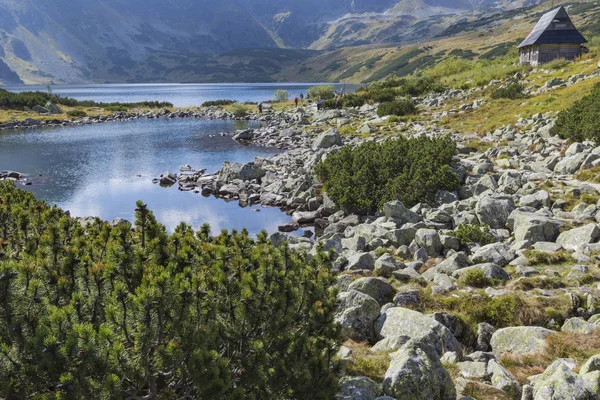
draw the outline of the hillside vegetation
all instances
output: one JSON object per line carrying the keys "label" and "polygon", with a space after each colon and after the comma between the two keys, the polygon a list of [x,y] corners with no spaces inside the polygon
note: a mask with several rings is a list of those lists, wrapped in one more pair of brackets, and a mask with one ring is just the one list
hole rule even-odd
{"label": "hillside vegetation", "polygon": [[87,398],[92,392],[96,398],[146,397],[151,398],[212,398],[227,399],[306,398],[330,399],[336,389],[335,364],[332,359],[338,341],[338,328],[331,323],[335,300],[328,263],[323,256],[313,257],[310,262],[285,247],[276,249],[263,233],[252,239],[247,232],[222,232],[213,237],[207,225],[196,233],[184,223],[169,235],[143,203],[137,203],[135,226],[128,222],[112,227],[107,223],[97,220],[85,226],[61,210],[36,200],[30,193],[17,189],[9,182],[0,182],[0,392],[3,398]]}

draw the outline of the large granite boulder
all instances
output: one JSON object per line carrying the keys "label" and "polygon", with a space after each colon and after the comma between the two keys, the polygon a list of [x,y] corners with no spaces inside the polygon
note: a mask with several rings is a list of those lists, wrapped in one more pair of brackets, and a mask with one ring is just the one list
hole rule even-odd
{"label": "large granite boulder", "polygon": [[594,332],[598,328],[595,324],[588,322],[583,319],[579,317],[574,317],[566,320],[561,328],[561,331],[566,332],[585,334],[590,334]]}
{"label": "large granite boulder", "polygon": [[349,290],[355,290],[368,295],[375,299],[379,304],[384,304],[388,298],[390,298],[394,290],[392,286],[383,279],[379,278],[369,277],[363,277],[357,279],[349,285]]}
{"label": "large granite boulder", "polygon": [[339,293],[337,297],[338,305],[338,310],[334,319],[342,326],[342,334],[348,338],[359,341],[367,341],[373,338],[373,323],[378,318],[380,310],[380,306],[378,302],[369,295],[353,290]]}
{"label": "large granite boulder", "polygon": [[334,129],[331,129],[325,132],[324,132],[317,136],[317,137],[313,142],[312,146],[313,150],[324,149],[329,148],[335,146],[341,146],[343,143],[340,135],[338,131]]}
{"label": "large granite boulder", "polygon": [[480,247],[471,257],[472,262],[477,264],[484,263],[492,263],[502,267],[510,263],[515,257],[515,253],[506,243],[493,243]]}
{"label": "large granite boulder", "polygon": [[520,327],[510,327],[497,330],[493,335],[490,343],[494,354],[498,356],[507,353],[517,354],[519,355],[536,353],[544,350],[547,346],[545,339],[550,335],[555,333],[548,329],[540,327],[518,326]]}
{"label": "large granite boulder", "polygon": [[507,224],[508,228],[514,232],[515,241],[528,241],[532,244],[539,242],[555,242],[560,233],[560,229],[563,223],[555,219],[539,214],[526,212],[515,210],[510,214]]}
{"label": "large granite boulder", "polygon": [[339,390],[335,400],[375,400],[383,394],[381,385],[367,377],[359,376],[344,376],[340,379],[339,386]]}
{"label": "large granite boulder", "polygon": [[434,257],[439,256],[443,248],[440,237],[438,233],[435,229],[422,229],[418,229],[415,236],[415,241],[419,247],[424,249],[430,257]]}
{"label": "large granite boulder", "polygon": [[518,381],[516,379],[510,372],[495,360],[492,359],[488,362],[487,367],[487,371],[490,376],[491,380],[491,384],[496,388],[510,395],[511,397],[516,398],[521,395],[521,388]]}
{"label": "large granite boulder", "polygon": [[406,337],[410,339],[421,339],[428,340],[440,356],[446,351],[461,351],[461,346],[450,330],[436,320],[421,313],[407,308],[399,307],[393,307],[387,309],[376,321],[374,325],[375,334],[378,339],[390,337]]}
{"label": "large granite boulder", "polygon": [[568,250],[577,250],[584,245],[597,242],[600,238],[600,230],[595,222],[578,228],[571,229],[563,232],[559,235],[556,241],[559,244],[564,248]]}
{"label": "large granite boulder", "polygon": [[487,196],[482,198],[477,202],[475,211],[480,223],[488,225],[493,229],[504,229],[510,214],[515,208],[514,202],[511,197],[496,198]]}
{"label": "large granite boulder", "polygon": [[406,208],[402,202],[396,200],[384,204],[383,208],[383,212],[385,216],[389,218],[393,218],[397,220],[401,223],[415,223],[420,221],[421,219],[418,214],[407,208]]}
{"label": "large granite boulder", "polygon": [[425,400],[456,400],[456,389],[450,376],[443,366],[434,348],[418,340],[409,340],[398,352],[391,354],[391,362],[384,379],[383,386],[385,393],[398,399]]}
{"label": "large granite boulder", "polygon": [[565,361],[558,359],[551,364],[536,380],[533,389],[534,400],[594,400],[595,396],[589,391],[584,380],[569,367]]}
{"label": "large granite boulder", "polygon": [[230,181],[235,179],[239,179],[245,181],[260,179],[266,175],[266,171],[252,163],[243,164],[232,162],[224,162],[221,170],[219,174],[219,179],[223,181]]}

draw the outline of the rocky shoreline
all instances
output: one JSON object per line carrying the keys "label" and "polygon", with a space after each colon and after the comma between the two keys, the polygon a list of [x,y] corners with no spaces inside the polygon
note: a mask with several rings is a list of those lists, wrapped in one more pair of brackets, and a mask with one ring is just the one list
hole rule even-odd
{"label": "rocky shoreline", "polygon": [[215,107],[194,110],[170,110],[166,109],[154,110],[139,110],[131,112],[117,112],[107,116],[90,116],[68,120],[37,120],[32,118],[28,118],[22,121],[9,122],[0,125],[0,130],[30,129],[56,127],[77,126],[104,123],[121,122],[145,119],[170,118],[191,118],[217,120],[260,120],[254,113],[243,117],[236,117],[231,113]]}
{"label": "rocky shoreline", "polygon": [[[371,216],[346,214],[324,192],[314,176],[314,166],[331,151],[368,140],[383,141],[390,136],[377,133],[387,120],[377,116],[373,107],[319,113],[313,110],[285,113],[285,117],[274,116],[265,127],[235,133],[235,139],[286,148],[287,152],[245,164],[227,163],[215,174],[185,173],[175,178],[181,189],[238,201],[242,206],[257,204],[280,208],[292,216],[294,222],[283,226],[270,239],[278,246],[288,243],[291,248],[312,256],[320,249],[332,252],[334,270],[338,273],[339,309],[336,317],[349,344],[340,350],[339,357],[347,364],[359,363],[363,354],[352,343],[368,343],[368,354],[389,354],[389,363],[382,383],[363,376],[344,376],[338,399],[373,398],[458,399],[474,386],[503,398],[588,400],[600,394],[600,364],[596,355],[580,365],[573,359],[555,357],[537,373],[516,377],[505,364],[505,355],[521,360],[549,352],[548,338],[594,335],[600,321],[599,255],[600,251],[600,185],[580,181],[577,174],[600,166],[600,148],[589,142],[573,143],[551,135],[556,115],[552,112],[519,119],[517,123],[480,136],[458,135],[435,126],[435,119],[443,116],[440,107],[450,96],[441,95],[434,99],[419,99],[420,104],[427,104],[434,119],[430,124],[397,122],[392,128],[401,135],[452,135],[459,147],[453,165],[462,186],[455,192],[439,192],[435,204],[420,203],[410,209],[397,201],[387,203],[379,213]],[[469,302],[477,299],[492,304],[496,299],[509,305],[516,298],[556,305],[562,312],[543,318],[529,316],[531,322],[513,326],[495,326],[486,320],[471,328],[458,316],[446,310],[430,314],[420,312],[429,295]],[[463,243],[456,231],[463,224],[488,227],[489,241]],[[315,226],[317,241],[286,233],[302,226]],[[357,135],[341,135],[340,128],[358,121]],[[476,101],[445,114],[470,112],[482,103]],[[468,279],[479,275],[483,281],[473,286]],[[470,146],[474,139],[486,147],[482,150]],[[568,86],[590,78],[567,79]],[[564,397],[547,397],[550,390]]]}

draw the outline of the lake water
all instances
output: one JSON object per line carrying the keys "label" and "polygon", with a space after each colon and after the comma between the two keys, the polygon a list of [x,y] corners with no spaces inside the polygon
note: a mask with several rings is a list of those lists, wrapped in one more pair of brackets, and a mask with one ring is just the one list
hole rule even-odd
{"label": "lake water", "polygon": [[16,132],[0,132],[0,170],[15,170],[27,174],[34,184],[28,187],[37,197],[71,212],[72,216],[98,216],[109,221],[117,217],[133,220],[135,201],[141,200],[147,203],[158,219],[171,231],[183,220],[197,229],[205,222],[210,223],[214,233],[220,230],[246,227],[252,234],[264,229],[274,232],[279,224],[290,221],[290,217],[277,209],[251,208],[240,208],[237,203],[214,198],[204,198],[199,194],[178,191],[177,186],[163,188],[152,183],[152,179],[167,171],[177,172],[181,164],[189,164],[194,168],[213,172],[219,169],[224,161],[249,162],[256,156],[268,156],[275,153],[274,149],[240,145],[229,136],[218,136],[220,132],[243,128],[245,123],[191,119],[156,119]]}
{"label": "lake water", "polygon": [[[287,90],[292,97],[302,93],[306,94],[308,89],[319,84],[313,83],[267,83],[263,84],[113,84],[91,85],[52,85],[53,94],[74,98],[78,100],[91,100],[99,102],[119,102],[164,101],[171,102],[176,107],[183,107],[198,106],[206,101],[222,99],[229,99],[241,102],[256,102],[272,100],[275,92],[279,89]],[[41,85],[29,85],[27,86],[13,86],[3,87],[3,89],[16,92],[27,91],[46,91],[46,87]],[[337,90],[343,89],[347,92],[353,92],[361,84],[335,84]]]}

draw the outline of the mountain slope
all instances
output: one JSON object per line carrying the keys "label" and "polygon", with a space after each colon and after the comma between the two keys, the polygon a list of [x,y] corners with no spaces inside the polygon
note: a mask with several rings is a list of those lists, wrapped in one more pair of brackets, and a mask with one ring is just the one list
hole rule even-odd
{"label": "mountain slope", "polygon": [[[298,65],[315,54],[300,49],[324,51],[353,46],[380,44],[401,44],[427,40],[446,31],[462,17],[481,7],[489,7],[483,14],[539,1],[535,0],[372,0],[224,0],[217,1],[199,0],[79,0],[76,4],[70,0],[0,0],[0,84],[26,83],[131,82],[201,82],[270,80],[284,69]],[[245,49],[270,49],[263,51],[249,51]]]}

